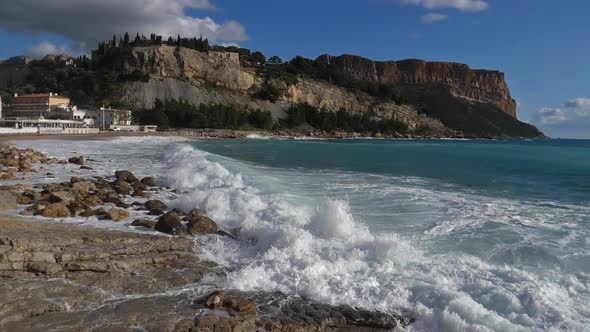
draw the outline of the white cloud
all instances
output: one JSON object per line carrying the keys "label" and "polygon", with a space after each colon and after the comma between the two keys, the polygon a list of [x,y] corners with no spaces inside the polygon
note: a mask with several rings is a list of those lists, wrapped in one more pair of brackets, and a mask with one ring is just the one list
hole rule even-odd
{"label": "white cloud", "polygon": [[72,55],[72,50],[64,45],[59,46],[52,43],[48,41],[44,41],[34,46],[28,50],[28,54],[35,58],[41,58],[48,54],[57,55],[65,54]]}
{"label": "white cloud", "polygon": [[435,10],[445,8],[450,8],[462,11],[478,12],[486,10],[490,7],[487,2],[483,0],[401,0],[402,3],[414,5],[421,6],[429,10]]}
{"label": "white cloud", "polygon": [[538,111],[539,118],[542,124],[547,125],[555,125],[563,123],[567,121],[568,119],[565,111],[559,108],[543,108]]}
{"label": "white cloud", "polygon": [[578,122],[585,118],[590,118],[590,98],[579,97],[566,101],[563,108],[543,108],[537,111],[537,118],[543,125],[557,125],[566,123],[571,124]]}
{"label": "white cloud", "polygon": [[109,39],[114,34],[121,35],[128,31],[133,37],[136,32],[145,34],[156,33],[165,37],[179,34],[183,36],[197,36],[201,35],[215,42],[243,41],[248,38],[245,28],[239,22],[231,21],[220,23],[209,17],[191,17],[185,13],[187,9],[206,10],[214,10],[214,6],[207,0],[83,0],[20,0],[18,1],[5,1],[0,12],[0,27],[16,31],[37,32],[53,34],[69,38],[77,45],[85,43],[93,48],[98,41]]}
{"label": "white cloud", "polygon": [[443,14],[439,13],[429,13],[427,14],[422,16],[421,19],[422,23],[427,24],[432,24],[444,21],[448,19],[448,15]]}
{"label": "white cloud", "polygon": [[590,98],[577,98],[570,100],[565,103],[565,107],[569,109],[574,111],[578,116],[583,117],[590,117]]}

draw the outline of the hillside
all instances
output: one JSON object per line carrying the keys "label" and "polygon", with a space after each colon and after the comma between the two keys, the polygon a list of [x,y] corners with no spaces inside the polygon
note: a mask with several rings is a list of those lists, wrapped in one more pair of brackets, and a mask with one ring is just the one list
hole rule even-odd
{"label": "hillside", "polygon": [[[92,60],[79,57],[71,67],[55,57],[29,62],[26,69],[31,73],[25,78],[11,79],[10,86],[4,89],[6,93],[19,92],[56,91],[69,96],[79,105],[109,104],[137,109],[152,109],[156,100],[181,100],[193,105],[231,105],[236,108],[271,112],[275,119],[286,118],[292,105],[306,104],[324,112],[356,114],[365,121],[393,121],[402,123],[405,132],[440,136],[495,137],[542,137],[541,133],[533,126],[517,121],[516,104],[512,98],[502,73],[494,71],[472,70],[466,65],[451,63],[431,63],[418,60],[375,62],[361,57],[345,55],[337,57],[325,55],[313,60],[298,57],[288,62],[262,65],[242,61],[242,65],[212,56],[208,52],[188,47],[161,45],[106,47],[100,49],[94,51]],[[343,129],[334,124],[324,128]]]}

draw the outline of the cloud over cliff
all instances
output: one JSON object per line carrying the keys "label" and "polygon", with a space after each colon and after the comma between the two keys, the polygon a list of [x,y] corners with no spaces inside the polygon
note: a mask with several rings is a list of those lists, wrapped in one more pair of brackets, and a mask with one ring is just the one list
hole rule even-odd
{"label": "cloud over cliff", "polygon": [[[248,38],[245,28],[239,22],[231,21],[219,23],[208,17],[194,17],[186,13],[187,10],[211,11],[216,9],[208,0],[104,0],[99,1],[91,0],[20,0],[3,3],[0,13],[0,27],[15,31],[20,31],[46,33],[65,37],[73,41],[77,47],[85,48],[86,45],[93,45],[98,42],[113,34],[121,34],[128,32],[133,35],[137,32],[148,34],[152,32],[166,36],[180,34],[186,36],[202,35],[214,41],[242,41]],[[48,45],[37,45],[40,47]]]}

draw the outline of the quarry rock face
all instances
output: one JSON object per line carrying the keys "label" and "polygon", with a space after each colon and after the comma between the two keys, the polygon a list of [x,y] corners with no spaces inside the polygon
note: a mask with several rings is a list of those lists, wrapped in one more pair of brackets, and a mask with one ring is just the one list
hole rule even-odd
{"label": "quarry rock face", "polygon": [[413,59],[398,61],[387,61],[383,62],[375,61],[359,56],[349,55],[334,56],[328,55],[322,55],[317,60],[329,63],[336,72],[355,79],[397,85],[424,85],[439,84],[449,87],[456,96],[496,105],[511,116],[516,117],[516,101],[512,98],[503,73],[498,71],[484,70],[474,70],[464,64],[448,62],[427,62],[423,60]]}
{"label": "quarry rock face", "polygon": [[161,47],[139,47],[133,48],[131,60],[127,65],[135,69],[139,69],[145,73],[156,75],[162,77],[170,77],[186,79],[194,85],[201,86],[207,84],[231,90],[244,91],[249,89],[255,84],[255,74],[242,70],[239,65],[231,62],[213,58],[204,53],[185,48],[180,48],[168,46]]}

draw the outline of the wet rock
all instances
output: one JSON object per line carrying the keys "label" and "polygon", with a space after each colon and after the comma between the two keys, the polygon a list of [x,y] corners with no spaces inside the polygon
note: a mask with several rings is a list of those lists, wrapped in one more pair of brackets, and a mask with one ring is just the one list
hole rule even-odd
{"label": "wet rock", "polygon": [[121,209],[113,208],[109,210],[107,214],[107,218],[116,222],[124,220],[130,218],[130,215],[128,211]]}
{"label": "wet rock", "polygon": [[51,183],[46,186],[43,192],[44,193],[50,193],[64,191],[69,191],[70,189],[69,184]]}
{"label": "wet rock", "polygon": [[162,215],[164,214],[164,210],[160,209],[151,209],[153,210],[149,210],[148,215],[153,216],[157,216]]}
{"label": "wet rock", "polygon": [[96,185],[92,182],[90,181],[80,180],[75,182],[74,182],[71,187],[73,191],[91,192],[96,190]]}
{"label": "wet rock", "polygon": [[140,182],[135,182],[130,184],[133,190],[140,191],[144,191],[148,189],[148,187]]}
{"label": "wet rock", "polygon": [[53,203],[61,202],[65,205],[67,205],[71,203],[75,200],[75,196],[71,193],[68,191],[57,191],[51,193],[49,198],[50,202],[55,202]]}
{"label": "wet rock", "polygon": [[116,205],[116,206],[123,209],[127,209],[131,207],[132,207],[132,205],[124,202],[122,202],[117,204]]}
{"label": "wet rock", "polygon": [[127,182],[123,181],[117,181],[114,187],[115,192],[116,192],[121,195],[130,195],[132,191],[132,189],[130,185]]}
{"label": "wet rock", "polygon": [[84,165],[80,167],[80,169],[85,170],[92,170],[93,168],[89,166]]}
{"label": "wet rock", "polygon": [[115,193],[108,193],[106,197],[105,202],[109,203],[118,204],[122,202],[120,197],[119,194]]}
{"label": "wet rock", "polygon": [[220,290],[214,292],[207,297],[206,306],[209,308],[213,309],[222,305],[223,297],[224,299],[225,294],[224,290]]}
{"label": "wet rock", "polygon": [[136,219],[130,224],[133,226],[142,226],[148,228],[154,228],[157,222],[158,221],[153,220],[143,219]]}
{"label": "wet rock", "polygon": [[97,195],[78,195],[76,198],[75,202],[81,206],[85,208],[91,208],[96,206],[101,205],[104,203]]}
{"label": "wet rock", "polygon": [[86,209],[82,214],[81,212],[80,216],[85,217],[102,216],[107,215],[108,212],[103,208],[100,208],[96,209]]}
{"label": "wet rock", "polygon": [[83,156],[80,156],[76,157],[72,157],[68,159],[68,162],[73,164],[77,164],[82,166],[86,165],[86,158]]}
{"label": "wet rock", "polygon": [[41,215],[45,217],[52,218],[63,218],[72,216],[70,211],[66,205],[62,203],[54,203],[49,205],[41,211]]}
{"label": "wet rock", "polygon": [[16,175],[12,173],[2,173],[4,174],[0,174],[0,180],[14,180],[18,179]]}
{"label": "wet rock", "polygon": [[17,200],[17,203],[21,205],[31,204],[33,201],[34,200],[29,197],[25,196],[19,196]]}
{"label": "wet rock", "polygon": [[209,218],[205,216],[198,216],[190,219],[187,226],[187,231],[189,235],[195,236],[209,234],[213,234],[217,233],[218,229],[217,225],[214,221]]}
{"label": "wet rock", "polygon": [[175,235],[182,235],[186,234],[186,230],[184,228],[178,215],[174,212],[168,212],[160,217],[154,228],[158,231],[168,234]]}
{"label": "wet rock", "polygon": [[142,183],[147,186],[153,187],[157,186],[156,179],[153,177],[143,177],[145,178],[141,179],[141,183]]}
{"label": "wet rock", "polygon": [[115,174],[116,179],[120,181],[124,181],[130,183],[134,183],[139,182],[139,179],[131,172],[127,170],[119,170],[121,171],[116,171]]}
{"label": "wet rock", "polygon": [[170,211],[176,212],[179,216],[180,217],[186,217],[186,213],[182,210],[178,208],[175,208]]}
{"label": "wet rock", "polygon": [[18,207],[18,203],[19,195],[13,192],[4,190],[0,190],[0,210],[10,210],[15,209]]}
{"label": "wet rock", "polygon": [[32,163],[29,162],[25,160],[20,160],[18,164],[19,170],[22,172],[27,171],[32,169],[33,167]]}
{"label": "wet rock", "polygon": [[192,210],[186,215],[187,220],[194,219],[200,216],[201,214],[201,213],[200,209],[196,208]]}
{"label": "wet rock", "polygon": [[154,210],[156,209],[160,210],[164,210],[168,208],[168,206],[163,202],[159,200],[150,200],[145,203],[145,205],[146,209],[150,210]]}
{"label": "wet rock", "polygon": [[132,194],[131,196],[134,197],[139,197],[147,199],[151,198],[149,197],[151,196],[147,193],[141,190],[135,190]]}
{"label": "wet rock", "polygon": [[0,164],[5,166],[12,167],[18,167],[19,165],[19,163],[17,159],[13,158],[4,158],[0,159]]}

